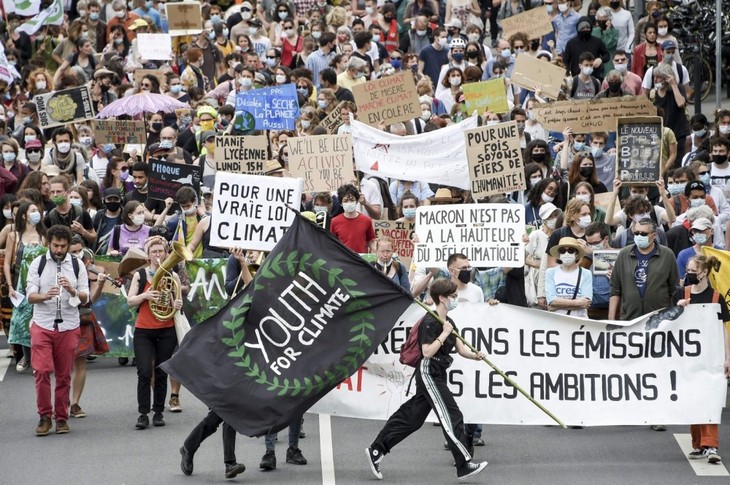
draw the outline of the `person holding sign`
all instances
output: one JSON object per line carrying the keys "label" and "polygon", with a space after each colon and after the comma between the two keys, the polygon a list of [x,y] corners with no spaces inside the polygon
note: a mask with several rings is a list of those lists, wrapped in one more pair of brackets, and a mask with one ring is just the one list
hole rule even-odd
{"label": "person holding sign", "polygon": [[590,306],[593,297],[592,278],[590,271],[580,267],[578,263],[585,255],[585,251],[575,238],[565,237],[560,239],[559,243],[550,250],[551,256],[561,264],[547,269],[545,277],[545,291],[549,311],[584,318],[588,318],[587,310]]}
{"label": "person holding sign", "polygon": [[380,469],[383,458],[395,446],[421,427],[429,413],[433,410],[440,422],[456,464],[457,477],[461,480],[476,475],[485,469],[487,462],[474,462],[468,450],[469,446],[462,414],[448,386],[447,371],[453,360],[450,354],[454,348],[463,358],[479,360],[484,357],[483,352],[475,353],[470,351],[454,336],[455,324],[448,316],[448,312],[456,307],[458,303],[457,285],[453,281],[445,279],[438,279],[431,286],[430,295],[435,305],[440,321],[431,315],[426,315],[419,326],[419,340],[422,356],[415,370],[416,394],[399,408],[390,418],[370,446],[365,449],[373,476],[379,479],[384,478]]}
{"label": "person holding sign", "polygon": [[[719,318],[725,325],[724,329],[725,357],[724,368],[726,375],[730,375],[730,338],[726,327],[730,321],[730,314],[726,300],[711,286],[708,278],[711,271],[719,274],[721,263],[715,256],[696,255],[687,262],[687,271],[684,281],[684,285],[677,288],[673,298],[676,305],[684,307],[690,304],[720,304]],[[718,463],[722,460],[718,453],[719,441],[719,428],[717,424],[695,424],[690,427],[693,451],[688,454],[688,459],[706,459],[710,463]]]}

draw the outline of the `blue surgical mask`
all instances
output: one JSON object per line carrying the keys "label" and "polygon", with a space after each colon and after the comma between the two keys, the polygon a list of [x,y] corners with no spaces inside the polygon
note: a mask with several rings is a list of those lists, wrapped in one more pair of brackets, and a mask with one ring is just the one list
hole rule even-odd
{"label": "blue surgical mask", "polygon": [[591,147],[591,152],[594,158],[598,158],[602,156],[603,152],[603,148],[597,147]]}
{"label": "blue surgical mask", "polygon": [[402,211],[405,218],[410,220],[415,219],[417,209],[415,208],[404,208]]}
{"label": "blue surgical mask", "polygon": [[692,236],[693,239],[695,243],[699,245],[705,245],[708,239],[708,236],[702,233],[697,233]]}
{"label": "blue surgical mask", "polygon": [[505,48],[501,50],[500,55],[505,58],[510,57],[511,53],[511,51],[509,48]]}
{"label": "blue surgical mask", "polygon": [[649,238],[649,236],[634,235],[634,242],[637,247],[641,249],[645,249],[649,247],[650,243]]}
{"label": "blue surgical mask", "polygon": [[30,125],[32,122],[32,118],[30,117],[24,117],[23,120],[23,124],[26,125]]}
{"label": "blue surgical mask", "polygon": [[446,306],[447,311],[451,311],[455,309],[458,305],[458,300],[454,299],[448,299],[448,302]]}
{"label": "blue surgical mask", "polygon": [[221,18],[219,14],[214,14],[210,16],[210,19],[213,23],[217,23],[221,21]]}
{"label": "blue surgical mask", "polygon": [[711,178],[709,173],[708,173],[700,176],[699,179],[704,185],[709,186],[711,182]]}
{"label": "blue surgical mask", "polygon": [[701,129],[703,130],[693,131],[694,136],[698,137],[702,137],[705,136],[706,132],[706,129]]}
{"label": "blue surgical mask", "polygon": [[667,188],[669,192],[672,196],[677,196],[675,195],[683,194],[685,190],[686,183],[678,183],[674,184],[669,184]]}
{"label": "blue surgical mask", "polygon": [[402,61],[399,59],[391,59],[390,63],[395,70],[400,69],[402,66]]}
{"label": "blue surgical mask", "polygon": [[16,154],[13,152],[2,153],[3,157],[3,160],[6,162],[14,162],[16,158]]}
{"label": "blue surgical mask", "polygon": [[113,144],[107,144],[102,147],[102,151],[106,154],[108,155],[113,149],[114,151],[115,145]]}
{"label": "blue surgical mask", "polygon": [[165,149],[171,149],[173,146],[173,142],[170,140],[161,140],[159,144],[160,148]]}
{"label": "blue surgical mask", "polygon": [[585,149],[585,142],[574,142],[573,146],[576,151],[581,151]]}
{"label": "blue surgical mask", "polygon": [[297,92],[303,96],[305,96],[306,98],[307,93],[307,89],[305,88],[297,88]]}
{"label": "blue surgical mask", "polygon": [[28,215],[28,219],[30,223],[34,226],[40,223],[41,219],[41,216],[40,212],[34,212],[29,214]]}
{"label": "blue surgical mask", "polygon": [[179,94],[182,90],[182,85],[180,84],[176,85],[174,85],[170,87],[170,91],[174,94]]}
{"label": "blue surgical mask", "polygon": [[94,20],[92,21],[97,21],[99,18],[99,13],[95,12],[91,12],[90,14],[89,12],[89,19]]}

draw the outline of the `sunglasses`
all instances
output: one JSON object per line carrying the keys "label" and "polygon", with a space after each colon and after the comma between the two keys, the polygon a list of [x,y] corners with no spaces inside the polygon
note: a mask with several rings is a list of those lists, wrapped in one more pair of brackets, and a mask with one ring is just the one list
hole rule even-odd
{"label": "sunglasses", "polygon": [[150,88],[152,87],[151,84],[141,84],[141,87],[144,88]]}
{"label": "sunglasses", "polygon": [[41,153],[41,150],[39,149],[28,149],[27,148],[26,153]]}
{"label": "sunglasses", "polygon": [[402,60],[402,57],[398,56],[391,56],[390,59],[393,60]]}
{"label": "sunglasses", "polygon": [[703,175],[709,174],[710,173],[708,169],[707,171],[698,172],[698,175],[702,176]]}
{"label": "sunglasses", "polygon": [[574,248],[563,248],[558,252],[561,254],[577,254],[577,250]]}
{"label": "sunglasses", "polygon": [[634,236],[643,236],[647,237],[651,235],[653,233],[649,232],[639,231],[635,231],[633,232]]}

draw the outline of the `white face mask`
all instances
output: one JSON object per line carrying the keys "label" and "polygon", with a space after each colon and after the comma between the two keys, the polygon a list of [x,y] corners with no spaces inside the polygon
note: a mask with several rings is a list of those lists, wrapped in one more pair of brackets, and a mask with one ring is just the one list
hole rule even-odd
{"label": "white face mask", "polygon": [[566,3],[564,4],[558,4],[558,10],[562,13],[564,13],[570,8],[568,4]]}
{"label": "white face mask", "polygon": [[286,81],[286,76],[284,75],[276,75],[275,78],[277,84],[284,84]]}
{"label": "white face mask", "polygon": [[460,86],[461,84],[461,78],[459,77],[453,77],[449,79],[451,86]]}
{"label": "white face mask", "polygon": [[62,142],[57,145],[59,153],[65,154],[69,152],[70,150],[71,144],[68,142]]}
{"label": "white face mask", "polygon": [[442,37],[438,38],[438,43],[441,47],[445,47],[447,44],[447,38],[440,38]]}
{"label": "white face mask", "polygon": [[666,28],[658,28],[657,30],[657,34],[662,37],[667,35],[668,31],[668,28],[664,27]]}
{"label": "white face mask", "polygon": [[591,67],[583,67],[581,70],[583,75],[588,76],[590,76],[593,72],[593,68]]}
{"label": "white face mask", "polygon": [[250,36],[254,36],[257,34],[259,29],[256,27],[249,27],[248,30]]}
{"label": "white face mask", "polygon": [[346,202],[348,203],[343,203],[342,206],[345,212],[348,213],[352,213],[356,212],[356,208],[357,204],[354,202]]}
{"label": "white face mask", "polygon": [[132,220],[133,225],[138,226],[140,226],[144,224],[145,220],[145,215],[143,214],[137,214],[139,215],[135,215],[131,218]]}
{"label": "white face mask", "polygon": [[116,11],[115,14],[117,18],[124,18],[126,11],[124,10],[120,11]]}
{"label": "white face mask", "polygon": [[431,120],[430,119],[432,115],[431,111],[427,110],[423,110],[422,113],[421,119],[425,121]]}
{"label": "white face mask", "polygon": [[36,88],[39,89],[46,89],[47,85],[46,81],[37,81],[36,84]]}
{"label": "white face mask", "polygon": [[725,135],[730,134],[730,125],[719,125],[718,129],[721,134]]}
{"label": "white face mask", "polygon": [[566,254],[560,254],[559,257],[563,264],[569,265],[575,263],[576,259],[576,254],[564,253]]}
{"label": "white face mask", "polygon": [[189,216],[193,215],[196,211],[197,208],[194,206],[186,210],[184,210],[184,214],[187,216]]}
{"label": "white face mask", "polygon": [[578,200],[589,203],[591,198],[590,194],[581,194],[579,195],[575,195],[575,198]]}
{"label": "white face mask", "polygon": [[309,120],[301,120],[301,125],[304,130],[309,129],[311,125],[311,121]]}
{"label": "white face mask", "polygon": [[3,215],[5,218],[6,219],[12,219],[13,217],[12,210],[8,209],[3,209]]}
{"label": "white face mask", "polygon": [[591,222],[591,217],[590,215],[586,215],[586,216],[579,217],[581,218],[577,221],[577,225],[582,228],[586,228]]}
{"label": "white face mask", "polygon": [[541,194],[541,199],[546,203],[551,203],[554,199],[555,198],[544,193]]}
{"label": "white face mask", "polygon": [[618,71],[622,73],[624,73],[628,70],[627,69],[628,64],[614,64],[614,68]]}
{"label": "white face mask", "polygon": [[478,42],[479,38],[479,34],[474,33],[472,34],[467,34],[467,37],[470,42]]}
{"label": "white face mask", "polygon": [[27,155],[29,162],[33,163],[37,163],[40,161],[41,157],[41,153],[40,152],[37,152],[33,153],[27,153]]}
{"label": "white face mask", "polygon": [[552,219],[545,221],[546,226],[550,229],[552,230],[555,229],[557,221],[557,219]]}

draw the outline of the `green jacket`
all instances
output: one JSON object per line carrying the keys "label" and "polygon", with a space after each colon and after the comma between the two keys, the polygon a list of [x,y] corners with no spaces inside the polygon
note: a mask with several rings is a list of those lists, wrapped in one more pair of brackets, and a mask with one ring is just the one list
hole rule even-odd
{"label": "green jacket", "polygon": [[649,268],[644,298],[642,298],[636,285],[634,275],[637,265],[636,246],[633,244],[622,249],[619,254],[615,263],[611,277],[611,296],[619,296],[621,300],[618,314],[620,320],[630,320],[652,312],[672,305],[672,298],[680,280],[675,256],[671,250],[664,246],[658,244],[658,249],[654,255],[649,261]]}
{"label": "green jacket", "polygon": [[609,53],[611,59],[603,65],[603,75],[606,76],[609,72],[609,71],[614,69],[613,62],[613,57],[617,47],[619,31],[613,27],[609,29],[603,30],[598,27],[594,27],[592,31],[592,36],[601,39]]}

